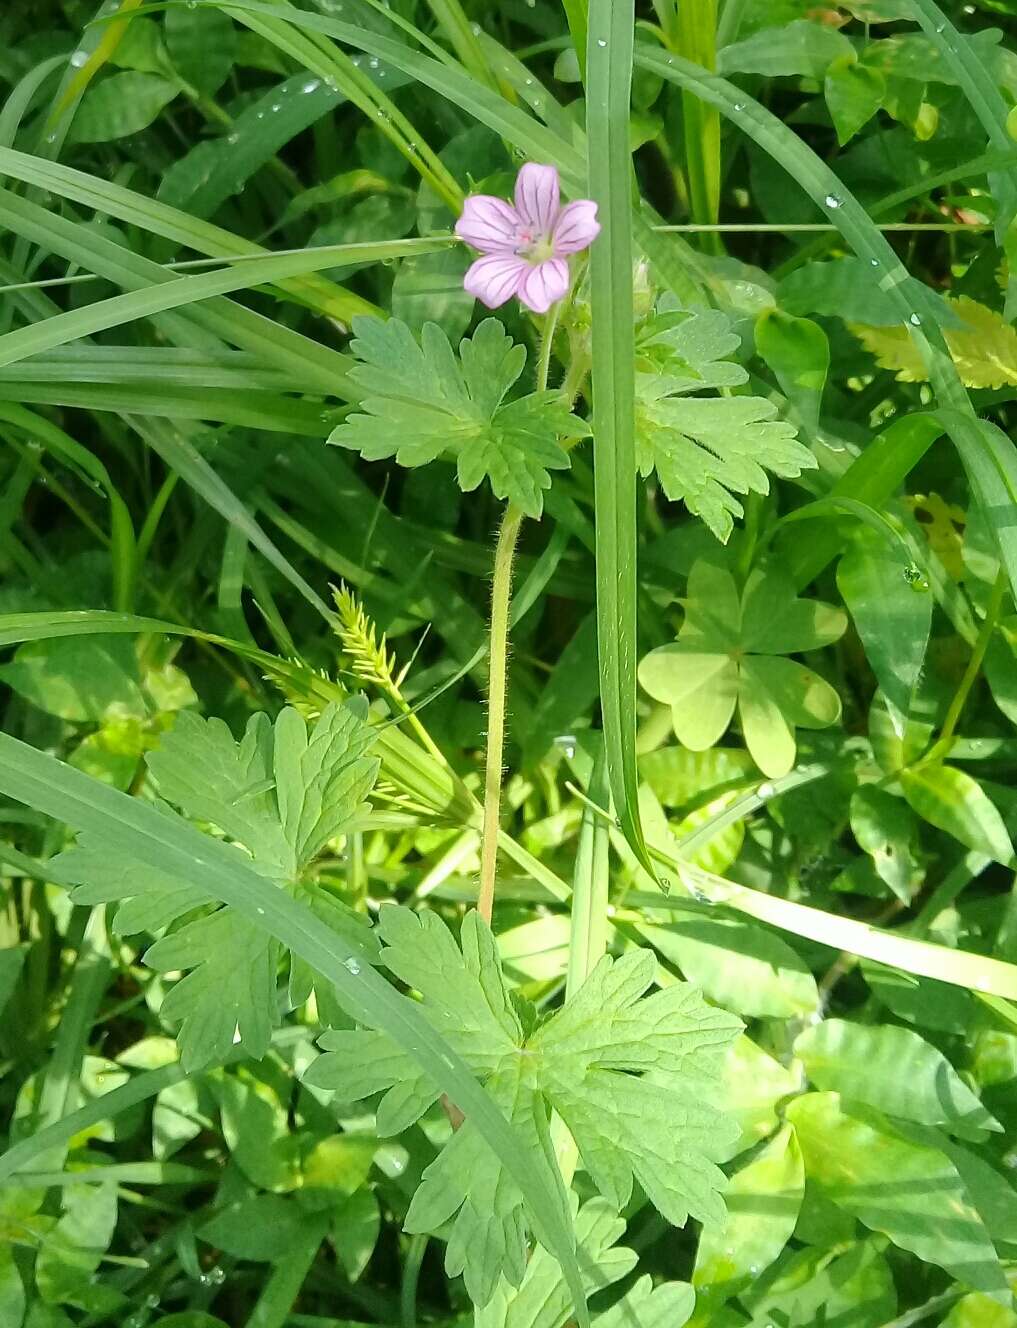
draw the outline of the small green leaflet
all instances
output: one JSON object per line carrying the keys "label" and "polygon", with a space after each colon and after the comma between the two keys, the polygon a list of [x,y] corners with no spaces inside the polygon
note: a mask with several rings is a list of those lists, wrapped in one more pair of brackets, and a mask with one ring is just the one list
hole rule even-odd
{"label": "small green leaflet", "polygon": [[655,469],[662,487],[670,501],[684,501],[689,510],[702,518],[719,540],[726,541],[743,509],[735,494],[769,492],[768,472],[791,479],[818,464],[810,450],[797,440],[795,426],[777,418],[776,406],[762,398],[742,395],[706,396],[689,394],[743,385],[750,375],[730,358],[741,342],[725,314],[714,310],[690,313],[663,302],[656,315],[638,332],[636,348],[636,438],[638,465],[644,478]]}
{"label": "small green leaflet", "polygon": [[[249,865],[303,900],[372,963],[378,948],[366,921],[301,873],[360,811],[377,775],[378,759],[368,754],[374,734],[356,706],[332,704],[310,728],[295,709],[284,709],[273,724],[265,714],[253,715],[239,744],[222,721],[184,712],[147,761],[168,817],[181,813],[234,843]],[[154,870],[86,834],[54,861],[62,876],[75,884],[73,899],[81,904],[118,903],[113,930],[125,935],[171,929],[146,952],[145,962],[160,972],[187,972],[167,991],[161,1015],[179,1024],[182,1063],[189,1071],[217,1061],[239,1043],[251,1057],[263,1055],[278,1019],[277,972],[281,949],[269,934],[224,906],[208,912],[212,897],[188,881]],[[293,961],[290,976],[290,1003],[306,1001],[315,979],[306,967]]]}
{"label": "small green leaflet", "polygon": [[350,346],[360,362],[350,370],[350,379],[363,389],[362,412],[353,414],[333,431],[328,441],[361,453],[367,461],[392,457],[405,467],[420,467],[445,455],[456,460],[459,487],[470,493],[487,477],[496,496],[517,504],[531,518],[542,515],[543,491],[551,485],[549,471],[570,467],[562,441],[586,436],[589,427],[562,405],[559,392],[544,391],[505,401],[526,364],[526,348],[515,344],[496,318],[485,319],[473,335],[460,343],[458,359],[445,333],[435,323],[425,323],[419,345],[405,322],[360,317],[352,319],[356,335]]}
{"label": "small green leaflet", "polygon": [[[655,961],[648,951],[632,952],[615,961],[604,957],[575,997],[541,1024],[517,1009],[502,975],[495,943],[488,926],[472,911],[463,922],[459,946],[439,917],[386,905],[379,917],[383,964],[422,997],[421,1009],[469,1064],[540,1159],[550,1157],[549,1117],[554,1108],[575,1137],[582,1162],[600,1193],[617,1209],[629,1203],[635,1178],[668,1221],[681,1226],[690,1214],[704,1222],[724,1219],[720,1192],[724,1179],[714,1160],[726,1157],[738,1130],[711,1104],[725,1052],[742,1025],[733,1015],[707,1006],[697,989],[681,982],[644,998],[655,977]],[[407,1231],[436,1231],[449,1223],[445,1267],[450,1277],[463,1273],[470,1298],[482,1308],[492,1300],[501,1277],[518,1286],[526,1270],[526,1228],[521,1194],[467,1119],[425,1173],[405,1217]],[[384,1093],[376,1111],[379,1134],[395,1134],[416,1120],[437,1100],[440,1091],[384,1033],[367,1029],[327,1032],[320,1041],[327,1053],[310,1067],[305,1082],[334,1091],[350,1104]]]}
{"label": "small green leaflet", "polygon": [[638,679],[645,691],[656,700],[671,706],[675,735],[692,751],[705,751],[719,742],[737,711],[748,751],[765,774],[775,779],[788,773],[796,762],[796,727],[819,729],[838,722],[842,703],[833,687],[809,668],[783,656],[819,649],[839,639],[847,628],[846,615],[834,606],[797,597],[792,581],[779,569],[753,570],[742,593],[728,568],[700,558],[693,566],[684,603],[686,617],[675,643],[652,650],[639,664]]}

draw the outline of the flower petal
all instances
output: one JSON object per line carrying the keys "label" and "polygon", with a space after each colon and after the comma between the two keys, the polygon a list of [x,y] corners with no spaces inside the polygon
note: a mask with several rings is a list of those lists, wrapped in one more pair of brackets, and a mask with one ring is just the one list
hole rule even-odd
{"label": "flower petal", "polygon": [[601,227],[596,218],[598,205],[591,200],[577,200],[566,205],[561,211],[552,234],[553,249],[556,255],[568,255],[576,253],[589,247],[600,232]]}
{"label": "flower petal", "polygon": [[549,235],[558,217],[560,202],[559,178],[557,170],[552,166],[526,162],[518,174],[515,190],[515,200],[516,210],[525,225],[532,229],[534,238]]}
{"label": "flower petal", "polygon": [[541,263],[529,269],[519,287],[519,298],[526,307],[537,313],[545,313],[553,303],[563,298],[569,287],[570,276],[567,262],[563,259],[555,258]]}
{"label": "flower petal", "polygon": [[511,204],[500,198],[484,195],[474,195],[466,198],[462,213],[455,226],[457,236],[473,247],[485,253],[514,254],[520,239],[521,219]]}
{"label": "flower petal", "polygon": [[479,259],[471,265],[464,277],[464,289],[491,309],[497,308],[518,292],[523,282],[531,271],[530,267],[522,258],[501,254],[494,254]]}

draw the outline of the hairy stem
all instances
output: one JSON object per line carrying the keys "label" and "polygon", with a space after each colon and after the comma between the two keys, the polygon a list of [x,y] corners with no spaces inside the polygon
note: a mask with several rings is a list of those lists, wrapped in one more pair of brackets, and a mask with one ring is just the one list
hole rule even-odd
{"label": "hairy stem", "polygon": [[500,812],[507,681],[508,629],[513,560],[524,513],[511,503],[503,516],[495,553],[490,631],[488,721],[482,849],[478,911],[487,923],[491,921],[494,897]]}
{"label": "hairy stem", "polygon": [[[482,918],[489,923],[492,917],[495,888],[501,799],[507,684],[508,637],[514,554],[524,513],[510,502],[503,516],[495,552],[490,629],[488,721],[480,879],[477,908]],[[536,391],[543,392],[547,387],[553,342],[561,310],[560,302],[550,309],[544,321],[536,369]]]}

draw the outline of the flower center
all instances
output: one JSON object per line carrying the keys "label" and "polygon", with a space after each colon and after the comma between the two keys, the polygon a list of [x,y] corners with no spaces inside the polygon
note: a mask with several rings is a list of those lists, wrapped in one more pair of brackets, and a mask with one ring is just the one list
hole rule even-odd
{"label": "flower center", "polygon": [[552,237],[549,233],[540,234],[535,236],[528,230],[524,230],[520,235],[516,252],[532,264],[537,265],[553,258],[555,253]]}

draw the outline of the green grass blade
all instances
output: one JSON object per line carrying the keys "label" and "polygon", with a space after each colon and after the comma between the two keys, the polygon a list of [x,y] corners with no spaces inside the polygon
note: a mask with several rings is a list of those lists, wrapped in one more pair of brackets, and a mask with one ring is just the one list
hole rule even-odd
{"label": "green grass blade", "polygon": [[182,1067],[175,1063],[139,1074],[127,1083],[91,1101],[84,1106],[37,1131],[6,1150],[0,1157],[0,1185],[29,1166],[35,1159],[61,1147],[90,1126],[112,1119],[155,1096],[164,1089],[189,1077]]}
{"label": "green grass blade", "polygon": [[446,37],[465,69],[480,82],[497,89],[497,85],[477,34],[458,0],[428,0],[428,5],[439,27]]}
{"label": "green grass blade", "polygon": [[[51,611],[0,615],[0,647],[32,641],[82,635],[163,633],[191,638],[222,648],[254,664],[268,677],[274,680],[289,696],[319,706],[343,699],[347,693],[341,684],[325,678],[307,666],[278,657],[242,642],[196,628],[162,620],[101,610]],[[402,792],[455,823],[470,823],[477,815],[478,805],[445,766],[440,765],[396,725],[387,724],[379,728],[377,742],[385,777]]]}
{"label": "green grass blade", "polygon": [[[688,92],[683,92],[683,108],[686,168],[693,221],[703,225],[713,225],[719,221],[721,178],[721,134],[719,113]],[[700,0],[697,5],[677,4],[673,48],[695,63],[710,69],[715,68],[717,15],[717,0]],[[718,253],[722,251],[719,236],[713,236],[711,248]]]}
{"label": "green grass blade", "polygon": [[462,190],[441,159],[426,142],[421,132],[398,107],[346,54],[319,40],[294,31],[289,19],[289,4],[276,5],[274,16],[266,17],[251,13],[236,13],[232,5],[224,3],[220,6],[228,13],[289,55],[300,66],[318,75],[340,90],[391,143],[453,212],[459,212],[462,200]]}
{"label": "green grass blade", "polygon": [[421,252],[430,253],[446,247],[451,241],[440,238],[323,247],[239,260],[223,271],[171,278],[152,287],[130,292],[62,313],[45,320],[0,336],[0,365],[6,365],[78,339],[131,322],[231,292],[266,284],[288,276],[334,267],[348,261],[377,262]]}
{"label": "green grass blade", "polygon": [[458,68],[413,50],[406,44],[356,25],[290,8],[281,11],[279,7],[252,0],[222,0],[222,6],[238,17],[241,13],[268,15],[302,29],[326,35],[385,61],[438,94],[506,139],[531,159],[556,165],[568,185],[575,189],[584,187],[586,173],[584,161],[579,151],[530,115]]}
{"label": "green grass blade", "polygon": [[[113,182],[99,179],[83,171],[6,147],[0,147],[0,175],[16,179],[125,222],[207,256],[227,258],[268,253],[261,246],[201,219]],[[328,316],[347,321],[358,313],[373,314],[380,312],[366,300],[319,276],[311,276],[284,281],[279,288],[289,296]]]}
{"label": "green grass blade", "polygon": [[1017,453],[1012,460],[987,434],[963,385],[939,325],[940,312],[935,295],[923,283],[911,276],[884,235],[835,173],[783,122],[738,87],[676,56],[663,55],[641,47],[636,63],[693,92],[715,107],[780,164],[836,226],[856,254],[871,263],[881,289],[895,303],[900,316],[923,356],[948,432],[965,467],[975,499],[993,533],[1012,588],[1017,594],[1017,523],[1012,518],[1017,505]]}
{"label": "green grass blade", "polygon": [[[970,42],[965,39],[934,0],[910,0],[916,19],[928,38],[938,49],[971,105],[993,148],[1004,153],[1013,153],[1013,141],[1006,127],[1009,109],[990,70]],[[1017,167],[1011,165],[990,172],[990,185],[1000,211],[997,235],[1000,242],[1017,212]]]}
{"label": "green grass blade", "polygon": [[584,82],[587,76],[587,60],[589,9],[589,0],[561,0]]}
{"label": "green grass blade", "polygon": [[572,1232],[557,1197],[551,1175],[533,1164],[531,1151],[520,1144],[501,1111],[455,1051],[410,1002],[371,966],[359,963],[352,949],[307,907],[248,867],[232,847],[203,833],[181,819],[160,813],[155,807],[120,792],[7,735],[0,735],[0,788],[8,796],[69,825],[79,832],[87,831],[146,865],[201,884],[211,896],[232,907],[251,924],[267,931],[329,981],[351,1016],[385,1031],[440,1086],[472,1122],[521,1190],[542,1240],[560,1261],[573,1291],[578,1316],[589,1324]]}
{"label": "green grass blade", "polygon": [[[585,807],[576,854],[573,882],[566,995],[575,995],[606,951],[610,929],[608,914],[609,890],[609,823],[593,811],[592,807]],[[609,799],[604,753],[602,748],[596,758],[589,788],[590,801],[607,811]]]}
{"label": "green grass blade", "polygon": [[[289,381],[306,385],[313,379],[319,392],[342,394],[349,362],[346,356],[248,308],[221,297],[202,306],[163,316],[164,330],[168,319],[179,320],[171,329],[177,333],[186,323],[186,344],[193,350],[200,335],[201,349],[209,349],[209,337],[251,351],[264,363],[287,375]],[[7,228],[25,239],[131,291],[166,281],[167,269],[96,232],[95,228],[62,217],[0,186],[0,208]],[[35,318],[42,318],[42,310],[33,310]]]}
{"label": "green grass blade", "polygon": [[[170,419],[228,424],[250,429],[321,439],[340,421],[341,412],[337,410],[333,416],[317,403],[269,392],[238,388],[228,389],[202,388],[153,381],[136,383],[19,382],[4,378],[0,369],[0,401],[79,408],[91,411],[143,414]],[[34,360],[22,361],[17,367],[34,365]]]}
{"label": "green grass blade", "polygon": [[634,339],[631,165],[629,119],[634,27],[633,0],[592,0],[589,17],[587,123],[591,194],[598,204],[602,231],[591,252],[592,358],[598,636],[601,701],[610,787],[625,836],[640,861],[653,874],[639,819],[636,758],[637,546],[637,471],[634,430]]}
{"label": "green grass blade", "polygon": [[72,469],[84,474],[105,492],[110,508],[110,555],[115,608],[123,613],[132,609],[137,567],[135,530],[129,509],[101,460],[50,421],[24,407],[25,394],[22,390],[19,400],[0,405],[0,419],[29,435],[62,459]]}
{"label": "green grass blade", "polygon": [[336,622],[335,614],[262,529],[244,504],[180,431],[166,422],[138,417],[130,421],[147,444],[230,525],[243,533],[246,538],[330,625]]}

